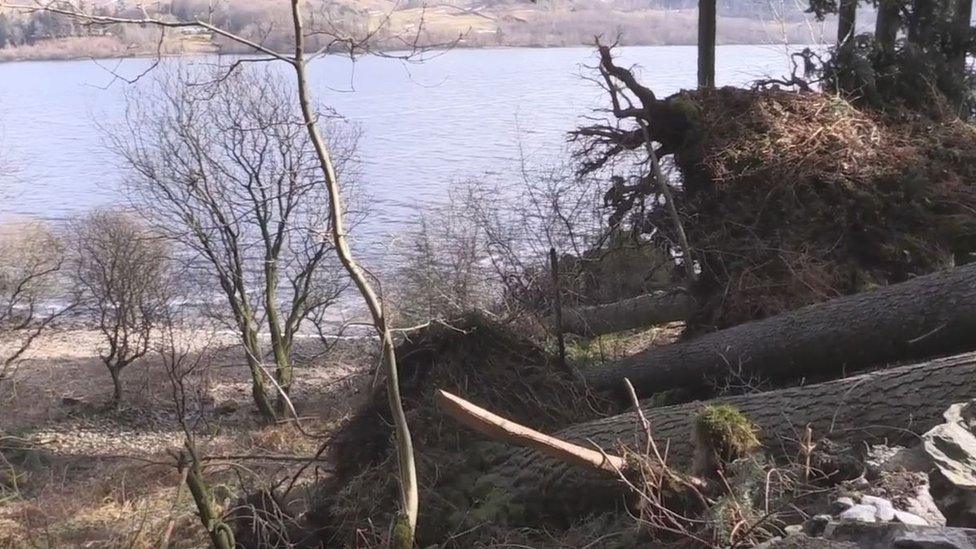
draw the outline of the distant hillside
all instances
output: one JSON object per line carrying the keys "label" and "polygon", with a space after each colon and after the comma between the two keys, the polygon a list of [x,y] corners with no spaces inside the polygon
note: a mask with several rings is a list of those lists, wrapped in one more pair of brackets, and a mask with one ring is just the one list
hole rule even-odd
{"label": "distant hillside", "polygon": [[[415,43],[425,46],[453,44],[463,47],[529,46],[544,47],[591,44],[596,35],[628,45],[694,44],[696,40],[697,0],[540,0],[537,4],[521,0],[410,0],[395,2],[388,0],[343,0],[313,4],[311,20],[328,26],[336,36],[357,37],[379,28],[374,41],[379,48],[396,49]],[[43,14],[28,16],[0,11],[0,60],[84,57],[108,57],[151,54],[159,49],[164,53],[240,52],[240,47],[192,29],[170,30],[160,43],[157,29],[128,26],[94,27],[80,25],[64,18]],[[807,43],[823,41],[823,26],[802,11],[799,0],[719,0],[718,42],[723,43]],[[205,0],[174,0],[153,3],[152,16],[176,19],[204,19],[270,47],[287,49],[291,35],[287,3],[276,0],[227,0],[215,3]],[[131,0],[95,8],[101,15],[142,16]],[[314,47],[326,47],[332,37],[320,35],[311,38]]]}

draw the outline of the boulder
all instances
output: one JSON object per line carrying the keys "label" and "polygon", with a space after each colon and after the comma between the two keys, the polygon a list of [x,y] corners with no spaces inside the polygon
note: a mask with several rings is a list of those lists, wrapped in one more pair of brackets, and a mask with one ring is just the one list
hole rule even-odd
{"label": "boulder", "polygon": [[893,523],[872,523],[843,521],[829,524],[822,535],[827,540],[853,543],[860,549],[976,549],[976,530],[972,529],[928,526]]}
{"label": "boulder", "polygon": [[976,425],[976,409],[973,405],[976,401],[951,405],[944,415],[946,423],[936,426],[923,435],[923,448],[933,464],[947,480],[959,489],[976,492],[976,435],[973,430]]}
{"label": "boulder", "polygon": [[931,429],[923,435],[923,449],[934,470],[931,475],[932,493],[939,508],[945,514],[948,524],[956,526],[976,527],[976,407],[973,401],[951,405],[944,415],[946,422]]}

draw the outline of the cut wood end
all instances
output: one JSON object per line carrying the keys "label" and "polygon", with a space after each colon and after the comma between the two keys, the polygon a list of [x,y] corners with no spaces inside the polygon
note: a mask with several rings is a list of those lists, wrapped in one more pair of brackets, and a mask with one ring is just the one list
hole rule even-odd
{"label": "cut wood end", "polygon": [[519,446],[533,449],[556,459],[576,465],[616,473],[626,468],[626,462],[623,458],[579,446],[553,437],[499,416],[460,397],[443,390],[436,390],[436,400],[441,410],[460,423],[494,440],[499,440]]}

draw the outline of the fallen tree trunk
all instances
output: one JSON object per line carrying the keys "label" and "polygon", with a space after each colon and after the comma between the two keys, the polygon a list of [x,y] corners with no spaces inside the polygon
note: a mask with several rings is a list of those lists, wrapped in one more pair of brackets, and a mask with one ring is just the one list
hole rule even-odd
{"label": "fallen tree trunk", "polygon": [[[691,311],[692,302],[688,294],[682,291],[661,291],[633,297],[609,304],[563,309],[562,318],[563,332],[589,336],[598,335],[687,319]],[[554,325],[554,319],[550,318],[549,324]]]}
{"label": "fallen tree trunk", "polygon": [[976,343],[976,264],[936,273],[873,291],[839,298],[780,315],[704,335],[692,341],[650,349],[586,373],[587,382],[599,389],[617,388],[626,376],[641,396],[677,387],[699,387],[708,380],[719,382],[731,374],[745,378],[799,379],[808,376],[831,376],[859,368],[907,359],[918,359],[972,350]]}
{"label": "fallen tree trunk", "polygon": [[[692,427],[696,416],[705,405],[726,404],[734,406],[759,427],[761,440],[770,454],[795,456],[806,427],[810,426],[815,440],[826,437],[841,440],[855,448],[871,440],[884,440],[893,443],[916,440],[918,435],[945,421],[942,414],[952,403],[970,400],[976,393],[976,354],[970,353],[919,364],[915,364],[812,385],[657,408],[648,403],[642,406],[658,447],[666,450],[668,465],[687,470],[693,459]],[[616,489],[602,475],[595,475],[573,464],[551,458],[532,450],[517,448],[489,472],[498,492],[512,491],[512,499],[520,505],[535,506],[531,511],[542,514],[557,513],[568,514],[567,505],[575,512],[584,510],[586,502],[579,501],[579,493],[585,492],[588,498],[604,504]],[[636,413],[631,412],[570,427],[554,434],[557,439],[590,447],[598,446],[617,454],[621,445],[640,448],[645,444],[641,423]]]}

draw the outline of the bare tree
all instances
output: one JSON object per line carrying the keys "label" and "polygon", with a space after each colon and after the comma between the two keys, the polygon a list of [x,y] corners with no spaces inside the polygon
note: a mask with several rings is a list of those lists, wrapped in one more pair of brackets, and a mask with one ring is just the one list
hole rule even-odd
{"label": "bare tree", "polygon": [[75,247],[73,251],[71,275],[76,286],[82,308],[96,325],[107,347],[102,350],[99,356],[109,371],[113,384],[113,406],[119,406],[122,396],[121,371],[144,357],[149,351],[153,331],[171,297],[172,276],[167,243],[140,223],[130,214],[101,210],[93,212],[75,224]]}
{"label": "bare tree", "polygon": [[46,227],[37,223],[23,223],[0,226],[0,383],[11,376],[15,365],[38,336],[56,319],[69,310],[73,303],[58,303],[53,299],[57,292],[60,271],[64,262],[63,246],[57,237]]}
{"label": "bare tree", "polygon": [[[255,61],[277,61],[285,64],[293,71],[296,86],[295,91],[304,127],[314,149],[320,175],[324,178],[330,207],[330,232],[337,256],[363,298],[381,343],[382,363],[385,367],[389,402],[394,421],[398,462],[401,511],[396,520],[391,546],[402,548],[413,547],[419,508],[419,491],[413,445],[401,398],[393,332],[376,280],[371,278],[353,254],[348,241],[347,224],[336,158],[319,125],[320,118],[312,99],[307,70],[309,59],[330,51],[345,51],[352,57],[372,51],[372,42],[389,21],[391,14],[381,17],[380,24],[359,34],[351,33],[329,16],[327,8],[320,13],[313,10],[302,0],[289,0],[293,40],[290,53],[280,53],[273,48],[215,25],[211,19],[175,20],[151,17],[143,11],[143,17],[123,17],[102,15],[73,4],[35,0],[24,4],[0,1],[0,6],[27,13],[42,11],[68,17],[87,25],[149,25],[164,30],[194,27],[207,30],[216,36],[252,50],[260,58],[236,61],[231,68]],[[406,38],[395,37],[386,44],[400,44],[406,53],[395,55],[402,60],[414,59],[421,50],[417,46],[425,25],[422,18],[415,28],[415,34]],[[319,46],[309,52],[309,39],[314,40]],[[306,20],[311,15],[312,28],[307,28]],[[271,411],[270,406],[264,406],[264,411]]]}
{"label": "bare tree", "polygon": [[475,185],[465,195],[464,210],[471,221],[483,234],[487,261],[504,287],[506,307],[515,314],[524,308],[538,312],[543,294],[551,299],[552,279],[548,266],[550,249],[555,249],[558,254],[571,256],[572,264],[566,263],[561,270],[562,286],[566,294],[578,293],[582,263],[612,237],[613,224],[607,225],[607,212],[602,199],[603,191],[598,181],[588,177],[577,177],[567,165],[559,164],[532,170],[523,167],[521,180],[514,186],[499,188],[488,185]]}
{"label": "bare tree", "polygon": [[[345,286],[334,262],[334,246],[328,234],[331,222],[327,195],[313,147],[301,117],[290,99],[290,92],[275,72],[242,69],[229,74],[218,71],[201,74],[172,73],[158,79],[156,91],[131,94],[125,128],[110,134],[111,143],[133,172],[129,183],[139,207],[161,231],[190,247],[189,265],[216,279],[227,307],[231,323],[240,335],[247,363],[251,371],[254,401],[265,418],[274,421],[287,407],[287,396],[293,381],[292,350],[294,339],[310,316],[331,305]],[[353,182],[357,131],[334,116],[327,121],[339,168]],[[259,333],[266,330],[270,335],[270,354],[266,350]],[[264,367],[267,354],[275,368],[273,376]],[[275,409],[271,394],[281,392]]]}
{"label": "bare tree", "polygon": [[[545,320],[546,309],[551,307],[557,283],[568,303],[587,301],[584,295],[599,293],[593,276],[603,260],[606,245],[624,246],[625,235],[615,235],[615,224],[607,224],[608,212],[603,200],[602,182],[585,176],[578,178],[569,165],[558,164],[531,169],[523,166],[521,179],[513,184],[473,181],[451,190],[446,203],[425,211],[418,227],[408,233],[403,244],[398,246],[397,297],[398,312],[413,323],[449,319],[469,310],[486,310],[505,322],[523,319]],[[551,249],[563,256],[564,262],[558,281],[554,280],[548,264]],[[608,286],[617,286],[618,278],[597,276]]]}
{"label": "bare tree", "polygon": [[225,521],[211,489],[205,478],[205,458],[200,447],[207,441],[199,441],[198,432],[217,433],[219,429],[209,422],[205,401],[208,396],[201,388],[206,385],[214,351],[214,334],[199,316],[170,302],[160,310],[158,326],[159,335],[153,348],[160,360],[169,378],[172,399],[176,419],[183,433],[183,445],[181,449],[171,451],[176,467],[189,490],[197,509],[197,514],[215,549],[232,549],[236,546],[232,529]]}

